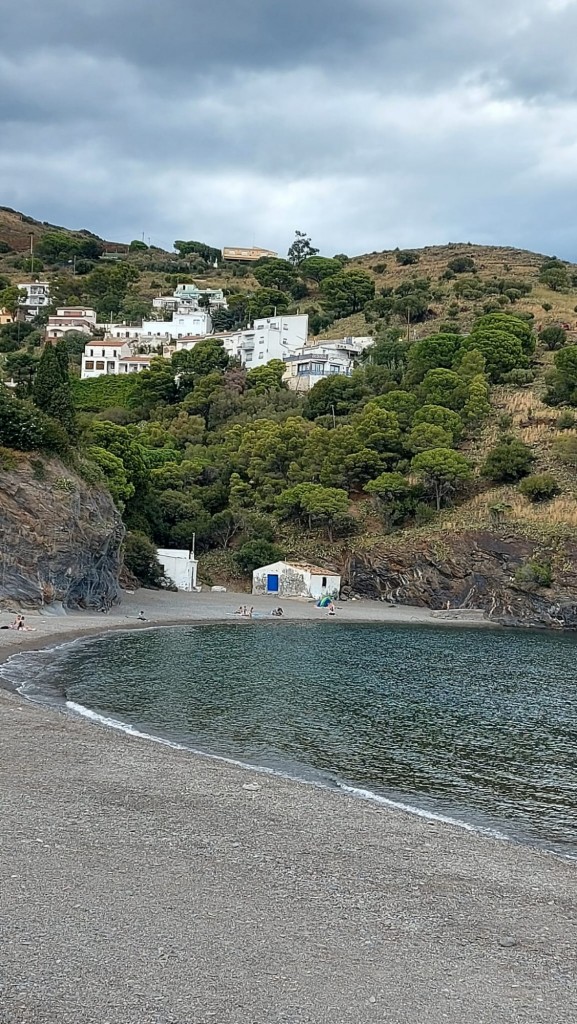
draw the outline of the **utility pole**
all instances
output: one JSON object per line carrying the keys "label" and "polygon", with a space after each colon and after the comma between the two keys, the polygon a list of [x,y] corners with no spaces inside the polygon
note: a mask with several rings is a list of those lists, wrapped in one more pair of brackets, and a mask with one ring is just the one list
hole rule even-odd
{"label": "utility pole", "polygon": [[30,266],[31,280],[34,280],[34,236],[33,232],[30,232]]}

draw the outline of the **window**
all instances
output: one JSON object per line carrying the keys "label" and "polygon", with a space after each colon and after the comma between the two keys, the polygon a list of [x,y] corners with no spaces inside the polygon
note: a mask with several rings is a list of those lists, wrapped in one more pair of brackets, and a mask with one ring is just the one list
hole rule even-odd
{"label": "window", "polygon": [[303,374],[309,372],[309,363],[298,363],[297,366],[297,373],[299,374]]}
{"label": "window", "polygon": [[97,360],[95,366],[96,370],[104,370],[105,368],[105,364],[103,360]]}
{"label": "window", "polygon": [[105,357],[105,353],[106,354],[104,349],[102,349],[101,352],[102,357]]}
{"label": "window", "polygon": [[94,351],[92,348],[90,351],[90,356],[94,357]]}
{"label": "window", "polygon": [[327,577],[322,577],[322,587],[325,588],[327,587]]}
{"label": "window", "polygon": [[264,354],[265,353],[261,352],[259,354],[259,359],[263,359],[264,358]]}
{"label": "window", "polygon": [[92,360],[86,360],[85,363],[85,369],[88,370],[94,370],[94,361]]}
{"label": "window", "polygon": [[330,369],[331,374],[336,374],[340,373],[340,366],[336,364],[330,364],[329,370]]}
{"label": "window", "polygon": [[314,374],[324,374],[324,363],[312,363],[312,368],[311,372]]}

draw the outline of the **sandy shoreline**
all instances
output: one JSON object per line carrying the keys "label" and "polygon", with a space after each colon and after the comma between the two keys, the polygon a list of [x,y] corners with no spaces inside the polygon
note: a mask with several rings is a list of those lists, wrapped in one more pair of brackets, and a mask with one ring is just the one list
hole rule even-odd
{"label": "sandy shoreline", "polygon": [[[29,704],[8,693],[0,693],[0,1019],[3,1024],[354,1024],[375,1021],[409,1024],[504,1024],[573,1022],[577,995],[574,960],[577,937],[577,873],[572,863],[315,787],[301,785],[140,740]],[[106,630],[139,626],[135,616],[142,607],[151,625],[228,620],[246,595],[158,595],[141,591],[111,615],[27,616],[36,633],[0,632],[0,656]],[[361,604],[343,606],[338,620],[422,622],[420,610]],[[319,617],[312,605],[283,602],[287,619]],[[251,600],[262,615],[272,607],[267,599]]]}

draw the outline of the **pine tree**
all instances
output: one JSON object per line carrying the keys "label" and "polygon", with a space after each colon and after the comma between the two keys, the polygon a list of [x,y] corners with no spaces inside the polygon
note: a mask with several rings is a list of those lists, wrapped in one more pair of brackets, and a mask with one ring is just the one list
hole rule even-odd
{"label": "pine tree", "polygon": [[482,374],[477,374],[471,379],[468,390],[468,397],[463,409],[462,414],[463,419],[469,426],[473,427],[477,426],[489,415],[491,408],[489,397],[489,388],[486,377]]}
{"label": "pine tree", "polygon": [[68,360],[64,365],[62,356],[51,343],[46,343],[40,359],[34,382],[32,394],[34,403],[43,411],[59,421],[69,434],[73,434],[75,430],[75,413],[70,384],[68,369]]}

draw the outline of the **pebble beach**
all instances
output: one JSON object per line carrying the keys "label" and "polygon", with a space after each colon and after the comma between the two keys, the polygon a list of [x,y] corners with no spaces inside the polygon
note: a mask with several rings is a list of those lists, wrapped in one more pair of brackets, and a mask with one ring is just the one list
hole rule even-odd
{"label": "pebble beach", "polygon": [[[567,1024],[574,1021],[577,998],[577,876],[575,863],[331,790],[294,782],[114,731],[22,700],[18,695],[0,689],[0,1024],[360,1024],[375,1021],[391,1024]],[[233,619],[239,604],[254,605],[255,617],[269,617],[272,601],[243,594],[159,594],[141,590],[107,615],[25,615],[32,632],[0,631],[0,657],[107,630]],[[439,623],[439,613],[359,601],[338,607],[336,620]],[[325,618],[327,614],[305,602],[284,601],[284,619]],[[475,614],[446,621],[481,624]],[[0,626],[14,617],[2,611]]]}

